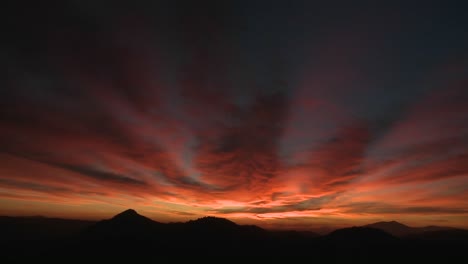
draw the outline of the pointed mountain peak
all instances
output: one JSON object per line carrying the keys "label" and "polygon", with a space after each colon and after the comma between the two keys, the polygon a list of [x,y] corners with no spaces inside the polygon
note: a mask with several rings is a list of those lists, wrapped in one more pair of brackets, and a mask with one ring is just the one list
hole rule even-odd
{"label": "pointed mountain peak", "polygon": [[131,209],[128,209],[116,215],[110,219],[111,221],[118,222],[123,222],[127,223],[132,222],[132,223],[139,222],[153,222],[155,223],[156,222],[142,215],[138,214],[135,210]]}
{"label": "pointed mountain peak", "polygon": [[159,224],[159,223],[151,219],[139,214],[134,210],[132,209],[128,209],[116,215],[107,221],[109,221],[117,224],[129,224],[134,225],[141,224],[145,224],[147,223],[152,224],[156,223]]}
{"label": "pointed mountain peak", "polygon": [[120,218],[125,218],[142,217],[133,209],[128,209],[114,216],[113,219]]}
{"label": "pointed mountain peak", "polygon": [[103,220],[98,222],[92,226],[88,230],[88,235],[94,236],[109,237],[125,237],[129,236],[134,237],[150,237],[159,227],[160,229],[161,224],[137,213],[134,209],[129,209],[120,213],[109,219]]}
{"label": "pointed mountain peak", "polygon": [[140,215],[133,209],[128,209],[120,213],[120,215]]}

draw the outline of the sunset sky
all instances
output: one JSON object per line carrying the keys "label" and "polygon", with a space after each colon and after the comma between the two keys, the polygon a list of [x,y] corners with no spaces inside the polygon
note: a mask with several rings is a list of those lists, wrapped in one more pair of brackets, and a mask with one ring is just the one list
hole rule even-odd
{"label": "sunset sky", "polygon": [[434,225],[468,227],[468,25],[467,6],[451,5],[446,1],[417,4],[361,5],[351,1],[318,5],[313,1],[186,1],[149,1],[145,4],[120,5],[112,1],[76,1],[45,4],[41,1],[28,6],[19,3],[9,8],[5,17],[8,28],[0,45],[1,62],[7,74],[0,89],[0,215],[39,215],[68,218],[93,219],[107,218],[129,208],[160,222],[183,221],[209,215],[269,228],[290,228],[301,229],[357,225],[386,220],[396,220],[413,226]]}

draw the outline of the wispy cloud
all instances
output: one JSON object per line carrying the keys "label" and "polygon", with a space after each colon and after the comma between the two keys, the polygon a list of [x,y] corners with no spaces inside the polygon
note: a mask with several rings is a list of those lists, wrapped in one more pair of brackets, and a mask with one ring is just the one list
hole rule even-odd
{"label": "wispy cloud", "polygon": [[[423,221],[443,216],[450,224],[461,225],[460,219],[468,216],[468,118],[466,79],[452,72],[431,76],[439,67],[417,69],[426,75],[415,74],[412,79],[407,76],[411,69],[396,69],[392,63],[397,55],[378,56],[381,50],[389,49],[381,27],[370,23],[342,25],[331,24],[311,41],[294,34],[301,30],[285,30],[279,39],[276,30],[288,25],[305,26],[292,20],[273,27],[255,18],[255,30],[239,25],[248,20],[243,13],[213,2],[202,8],[187,5],[180,9],[160,6],[158,15],[115,15],[113,10],[94,18],[88,7],[73,8],[50,16],[63,22],[64,26],[50,24],[42,19],[48,11],[20,13],[18,17],[34,22],[31,29],[19,20],[15,22],[21,36],[12,36],[5,47],[8,81],[0,93],[0,205],[22,204],[16,210],[27,214],[27,203],[54,204],[55,212],[66,209],[66,205],[97,207],[93,212],[97,215],[118,208],[133,207],[169,221],[208,214],[281,225],[294,221],[310,225],[312,219],[323,221],[361,221],[396,216]],[[405,18],[397,17],[389,26],[389,34],[398,35]],[[297,38],[305,41],[298,50],[283,52],[286,41],[295,43]],[[256,39],[261,39],[269,45],[258,45]],[[384,20],[393,18],[385,12]]]}

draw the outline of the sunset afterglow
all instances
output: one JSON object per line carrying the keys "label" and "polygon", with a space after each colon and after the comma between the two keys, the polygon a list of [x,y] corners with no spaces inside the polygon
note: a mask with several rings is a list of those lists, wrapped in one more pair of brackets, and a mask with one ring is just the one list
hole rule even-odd
{"label": "sunset afterglow", "polygon": [[[130,207],[159,222],[185,221],[209,215],[227,218],[241,224],[254,224],[268,228],[292,228],[303,229],[354,225],[386,220],[398,220],[413,226],[436,225],[468,228],[468,83],[467,38],[461,27],[451,27],[464,17],[444,10],[430,22],[413,18],[413,13],[392,9],[331,12],[330,6],[320,9],[297,7],[281,11],[281,6],[252,6],[248,9],[234,3],[224,9],[213,1],[208,8],[164,9],[160,6],[131,9],[80,4],[76,7],[58,12],[43,9],[18,15],[16,27],[26,33],[2,47],[8,66],[7,88],[0,91],[0,215],[42,215],[67,218],[104,219]],[[30,29],[24,21],[38,21]],[[318,10],[313,15],[302,10]],[[264,16],[254,15],[265,9]]]}

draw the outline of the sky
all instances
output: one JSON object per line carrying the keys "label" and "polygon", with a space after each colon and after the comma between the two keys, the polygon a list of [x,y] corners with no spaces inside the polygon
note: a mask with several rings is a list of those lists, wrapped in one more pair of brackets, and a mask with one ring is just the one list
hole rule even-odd
{"label": "sky", "polygon": [[255,224],[268,228],[303,229],[357,225],[380,221],[396,220],[413,226],[438,225],[468,228],[468,6],[445,1],[408,4],[399,1],[333,2],[318,4],[314,1],[155,1],[122,4],[114,1],[75,1],[12,3],[2,18],[8,27],[0,47],[1,63],[7,74],[0,89],[0,215],[41,215],[66,218],[97,219],[107,218],[129,208],[160,222],[184,221],[210,215],[227,218],[242,224]]}

